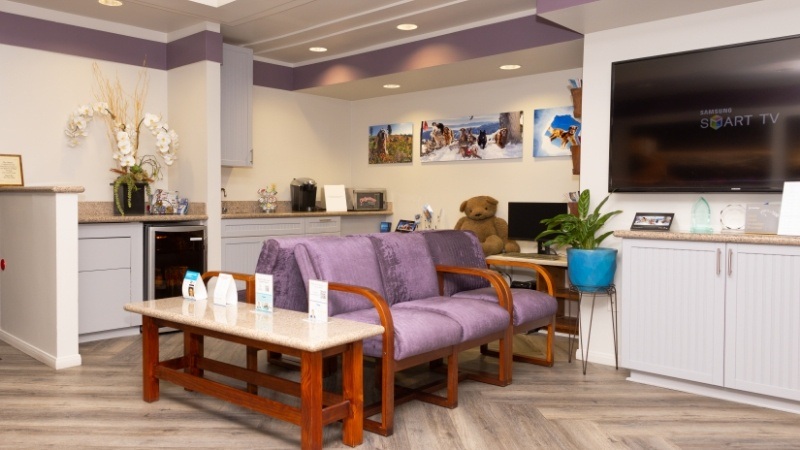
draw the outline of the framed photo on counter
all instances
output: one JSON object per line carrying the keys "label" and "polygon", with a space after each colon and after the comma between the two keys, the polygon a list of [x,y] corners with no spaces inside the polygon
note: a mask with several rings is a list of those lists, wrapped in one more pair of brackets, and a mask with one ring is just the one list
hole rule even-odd
{"label": "framed photo on counter", "polygon": [[633,224],[632,222],[631,230],[662,231],[669,231],[674,217],[674,213],[643,213],[637,212],[634,217]]}
{"label": "framed photo on counter", "polygon": [[0,186],[24,186],[21,155],[0,154]]}

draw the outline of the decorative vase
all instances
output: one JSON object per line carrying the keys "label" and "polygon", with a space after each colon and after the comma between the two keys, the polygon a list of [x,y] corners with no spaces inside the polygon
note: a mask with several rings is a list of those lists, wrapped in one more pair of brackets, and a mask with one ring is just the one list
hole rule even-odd
{"label": "decorative vase", "polygon": [[[116,197],[113,207],[114,215],[145,215],[146,200],[145,202],[147,183],[136,183],[135,188],[132,193],[130,206],[128,206],[128,185],[123,183],[119,186],[118,190],[113,193]],[[118,203],[122,209],[121,213],[117,205]]]}
{"label": "decorative vase", "polygon": [[613,284],[616,267],[617,250],[608,248],[598,248],[589,250],[570,248],[567,252],[568,275],[571,284],[581,291],[598,291],[603,290]]}

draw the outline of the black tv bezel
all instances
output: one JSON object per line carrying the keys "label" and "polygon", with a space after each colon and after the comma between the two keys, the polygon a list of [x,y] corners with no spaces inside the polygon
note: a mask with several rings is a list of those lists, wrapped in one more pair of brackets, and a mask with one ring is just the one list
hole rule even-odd
{"label": "black tv bezel", "polygon": [[[609,145],[608,150],[609,154],[608,171],[608,193],[631,193],[783,193],[783,183],[779,186],[769,186],[767,182],[762,186],[734,186],[730,185],[722,186],[707,185],[693,186],[668,186],[664,187],[654,186],[635,186],[619,187],[613,186],[613,180],[611,171],[612,163],[614,109],[615,81],[616,67],[625,64],[662,59],[684,55],[708,53],[728,49],[742,48],[750,46],[790,40],[800,40],[800,34],[795,35],[724,45],[669,53],[611,62],[611,83],[609,109]],[[800,181],[786,179],[785,181]]]}

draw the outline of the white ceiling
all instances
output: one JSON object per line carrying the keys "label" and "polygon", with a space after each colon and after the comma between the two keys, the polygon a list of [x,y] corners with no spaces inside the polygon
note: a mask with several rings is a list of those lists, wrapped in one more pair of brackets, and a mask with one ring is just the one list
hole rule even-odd
{"label": "white ceiling", "polygon": [[[61,14],[71,19],[86,18],[145,29],[168,34],[210,23],[219,25],[225,42],[253,49],[256,60],[295,67],[370,51],[535,14],[537,0],[125,0],[122,7],[101,6],[96,0],[0,0],[0,6],[26,8],[36,17]],[[580,67],[582,63],[582,42],[578,40],[425,69],[303,90],[314,94],[353,100]],[[547,19],[582,33],[750,2],[755,0],[596,0],[589,4],[543,14]],[[522,69],[509,72],[497,70],[500,64],[522,64]],[[402,23],[416,23],[419,28],[413,31],[399,31],[396,26]],[[402,84],[401,90],[389,91],[380,86],[388,82]],[[308,51],[311,46],[327,47],[329,52],[321,54]]]}

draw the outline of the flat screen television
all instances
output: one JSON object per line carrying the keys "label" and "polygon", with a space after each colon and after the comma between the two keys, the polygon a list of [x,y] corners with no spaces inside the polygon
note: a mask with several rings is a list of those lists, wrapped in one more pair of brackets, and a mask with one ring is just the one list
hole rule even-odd
{"label": "flat screen television", "polygon": [[611,127],[610,132],[609,192],[781,192],[784,181],[800,181],[800,37],[794,37],[741,44],[612,63]]}
{"label": "flat screen television", "polygon": [[[522,241],[536,241],[536,237],[542,232],[546,230],[546,225],[542,224],[540,220],[548,219],[560,214],[567,213],[568,209],[567,203],[549,202],[508,202],[508,216],[509,238]],[[546,254],[550,253],[548,248],[541,243],[537,241],[537,251],[541,254]]]}

